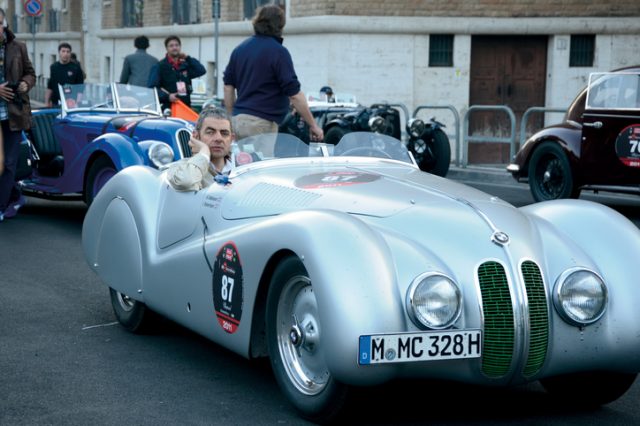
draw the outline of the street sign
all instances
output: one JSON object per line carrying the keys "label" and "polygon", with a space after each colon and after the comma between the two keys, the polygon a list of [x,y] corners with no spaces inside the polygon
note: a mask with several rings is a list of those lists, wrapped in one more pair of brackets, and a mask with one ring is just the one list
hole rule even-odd
{"label": "street sign", "polygon": [[26,0],[24,3],[24,9],[27,14],[32,17],[37,17],[41,16],[43,10],[43,6],[42,5],[41,0]]}

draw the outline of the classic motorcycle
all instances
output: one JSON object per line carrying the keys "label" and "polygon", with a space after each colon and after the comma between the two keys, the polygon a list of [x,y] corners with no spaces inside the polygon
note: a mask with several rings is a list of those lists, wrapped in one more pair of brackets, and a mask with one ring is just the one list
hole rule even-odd
{"label": "classic motorcycle", "polygon": [[[361,106],[332,105],[327,103],[316,105],[310,102],[310,109],[318,125],[322,127],[325,135],[324,143],[336,145],[345,134],[356,131],[369,131],[388,135],[402,141],[400,112],[390,104],[384,103],[373,104],[369,107]],[[448,137],[443,130],[445,125],[437,121],[434,116],[426,123],[421,119],[415,117],[408,120],[406,130],[408,138],[405,144],[416,160],[421,170],[444,177],[449,170],[451,151]],[[305,142],[309,143],[309,132],[308,127],[297,113],[291,112],[280,126],[280,132],[293,134]]]}

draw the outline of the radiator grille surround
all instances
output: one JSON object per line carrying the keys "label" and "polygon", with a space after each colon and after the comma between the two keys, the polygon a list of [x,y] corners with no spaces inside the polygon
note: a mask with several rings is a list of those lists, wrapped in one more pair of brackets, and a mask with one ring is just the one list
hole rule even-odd
{"label": "radiator grille surround", "polygon": [[191,132],[185,129],[180,129],[177,133],[176,137],[182,158],[187,158],[192,156],[192,152],[190,147],[188,143],[191,137]]}
{"label": "radiator grille surround", "polygon": [[[489,378],[499,378],[508,374],[512,366],[515,349],[516,324],[511,290],[504,266],[497,261],[487,261],[480,265],[477,272],[481,295],[484,322],[482,372]],[[536,263],[530,260],[525,260],[521,265],[521,271],[525,292],[527,309],[523,314],[528,315],[527,322],[528,333],[523,334],[528,340],[522,342],[527,350],[527,357],[522,368],[522,375],[528,379],[538,373],[543,366],[546,359],[549,339],[549,305],[543,279],[540,269]]]}

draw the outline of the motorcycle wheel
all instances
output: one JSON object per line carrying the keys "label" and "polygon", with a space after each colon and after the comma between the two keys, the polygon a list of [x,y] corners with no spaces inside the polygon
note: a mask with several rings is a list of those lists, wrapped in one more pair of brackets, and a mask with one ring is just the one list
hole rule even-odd
{"label": "motorcycle wheel", "polygon": [[439,128],[433,129],[427,128],[419,138],[410,140],[408,144],[408,148],[412,153],[421,170],[433,174],[443,177],[447,174],[449,169],[451,156],[451,150],[449,140],[446,134]]}
{"label": "motorcycle wheel", "polygon": [[351,132],[346,129],[339,126],[334,126],[325,132],[324,142],[327,144],[337,145],[339,143],[343,136]]}

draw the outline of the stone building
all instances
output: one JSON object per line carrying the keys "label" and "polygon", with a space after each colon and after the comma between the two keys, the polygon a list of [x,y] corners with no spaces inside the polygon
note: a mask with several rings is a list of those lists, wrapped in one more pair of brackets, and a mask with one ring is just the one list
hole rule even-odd
{"label": "stone building", "polygon": [[[463,117],[470,105],[507,105],[515,112],[517,120],[531,106],[566,107],[593,71],[603,71],[640,63],[640,1],[630,0],[279,0],[288,13],[284,44],[291,52],[304,91],[313,91],[329,84],[336,91],[354,93],[363,105],[380,101],[401,102],[411,110],[421,105],[452,105]],[[158,57],[164,55],[163,39],[171,33],[182,37],[184,51],[198,58],[207,68],[207,85],[212,94],[222,95],[221,76],[232,48],[252,32],[250,17],[263,0],[221,0],[218,45],[219,74],[215,72],[216,44],[212,14],[214,0],[41,0],[45,12],[33,35],[21,0],[4,1],[10,24],[28,43],[32,56],[35,50],[36,72],[46,78],[59,41],[69,41],[78,53],[90,81],[111,81],[118,78],[125,55],[133,51],[133,38],[143,33],[151,39],[150,53]],[[495,114],[482,113],[474,117],[470,125],[473,132],[504,133],[504,120],[500,121]],[[436,115],[453,132],[453,115],[447,110],[425,110],[425,116]],[[505,161],[505,150],[498,147],[498,161]],[[542,125],[540,116],[531,126]]]}

